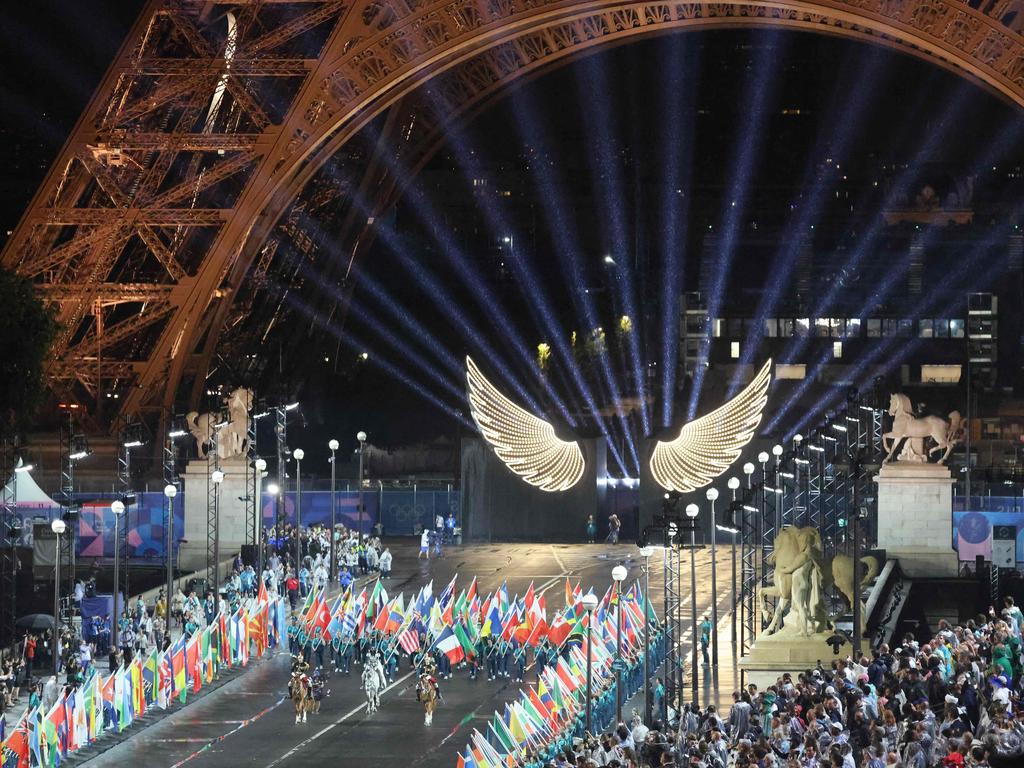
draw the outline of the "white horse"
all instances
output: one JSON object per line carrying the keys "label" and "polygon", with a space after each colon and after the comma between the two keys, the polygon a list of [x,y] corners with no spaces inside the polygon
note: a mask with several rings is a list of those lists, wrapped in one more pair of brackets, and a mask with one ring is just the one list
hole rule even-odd
{"label": "white horse", "polygon": [[379,709],[381,692],[386,686],[386,680],[382,663],[378,656],[371,656],[366,663],[361,677],[362,681],[361,687],[365,690],[367,699],[367,714],[372,715]]}
{"label": "white horse", "polygon": [[218,435],[218,450],[221,458],[229,458],[235,456],[244,456],[248,450],[248,437],[249,415],[252,405],[252,392],[244,388],[239,388],[232,391],[226,399],[226,404],[228,412],[228,424],[221,429]]}
{"label": "white horse", "polygon": [[[889,463],[897,447],[904,438],[908,439],[908,450],[904,449],[900,456],[910,460],[924,462],[934,453],[941,450],[945,451],[937,463],[943,465],[954,447],[962,438],[966,426],[959,412],[955,410],[949,414],[949,422],[937,416],[930,416],[919,418],[914,417],[910,401],[906,394],[891,394],[888,414],[894,418],[891,430],[883,435],[883,447],[888,453],[883,463]],[[925,438],[930,438],[936,444],[925,452],[924,443]]]}

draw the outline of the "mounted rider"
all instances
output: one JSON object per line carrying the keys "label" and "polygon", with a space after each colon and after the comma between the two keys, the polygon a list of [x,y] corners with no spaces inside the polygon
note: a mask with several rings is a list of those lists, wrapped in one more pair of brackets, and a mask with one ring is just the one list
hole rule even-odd
{"label": "mounted rider", "polygon": [[437,675],[437,666],[435,661],[431,655],[427,654],[423,658],[422,665],[418,677],[416,688],[416,700],[421,702],[421,695],[425,686],[431,686],[435,693],[436,698],[440,701],[441,695]]}

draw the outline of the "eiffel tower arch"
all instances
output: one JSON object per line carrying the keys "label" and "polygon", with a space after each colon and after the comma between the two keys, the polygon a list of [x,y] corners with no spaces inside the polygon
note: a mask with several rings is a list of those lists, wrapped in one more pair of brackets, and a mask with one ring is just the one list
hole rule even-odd
{"label": "eiffel tower arch", "polygon": [[[314,315],[343,318],[353,265],[373,238],[373,221],[401,195],[402,185],[435,151],[447,124],[483,108],[512,84],[591,52],[641,36],[722,27],[779,27],[847,37],[895,48],[958,73],[1010,101],[1024,106],[1024,0],[785,0],[650,2],[591,0],[257,0],[151,0],[137,21],[1,255],[0,263],[34,279],[62,325],[46,373],[55,398],[83,404],[94,427],[110,429],[123,414],[154,417],[176,405],[200,400],[210,371],[228,360],[243,373],[262,356],[252,354],[283,311],[276,285],[283,277],[302,283],[314,261],[333,299],[315,306]],[[332,259],[321,258],[330,243]]]}

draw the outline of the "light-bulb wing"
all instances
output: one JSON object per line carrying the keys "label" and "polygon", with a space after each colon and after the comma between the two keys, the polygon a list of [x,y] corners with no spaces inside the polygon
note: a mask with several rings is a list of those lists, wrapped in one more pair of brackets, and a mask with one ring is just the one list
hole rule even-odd
{"label": "light-bulb wing", "polygon": [[658,484],[667,490],[686,493],[706,485],[722,474],[738,457],[741,451],[751,440],[761,419],[771,378],[771,362],[770,358],[747,387],[731,400],[712,412],[683,426],[679,437],[669,442],[657,442],[650,461],[651,472]]}
{"label": "light-bulb wing", "polygon": [[579,445],[575,442],[566,442],[558,439],[551,424],[533,415],[508,399],[484,376],[471,358],[466,357],[468,394],[471,414],[482,435],[504,464],[528,483],[548,492],[568,490],[578,483],[584,472],[585,462]]}

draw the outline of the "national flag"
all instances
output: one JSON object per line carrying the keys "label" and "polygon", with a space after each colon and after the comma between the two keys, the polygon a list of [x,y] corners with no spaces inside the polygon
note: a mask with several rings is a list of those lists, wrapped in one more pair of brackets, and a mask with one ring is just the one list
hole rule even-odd
{"label": "national flag", "polygon": [[382,615],[386,615],[384,626],[382,631],[386,634],[393,634],[401,627],[405,620],[403,604],[403,598],[402,593],[396,598]]}
{"label": "national flag", "polygon": [[509,642],[512,638],[514,633],[520,624],[525,613],[525,609],[517,598],[512,604],[502,622],[503,626],[501,637],[502,641]]}
{"label": "national flag", "polygon": [[158,674],[158,704],[162,709],[166,709],[170,700],[173,688],[173,677],[171,659],[171,648],[159,655]]}
{"label": "national flag", "polygon": [[467,746],[464,752],[457,755],[457,763],[456,768],[478,768],[471,751],[469,747]]}
{"label": "national flag", "polygon": [[[556,706],[555,701],[553,697],[542,679],[537,681],[535,694],[546,711],[550,713],[556,712],[560,708]],[[531,690],[531,695],[535,693]]]}
{"label": "national flag", "polygon": [[299,610],[304,622],[308,623],[313,614],[313,609],[314,603],[318,602],[321,598],[321,591],[317,589],[313,589],[308,593],[302,609]]}
{"label": "national flag", "polygon": [[535,582],[531,581],[527,590],[524,596],[523,601],[526,609],[529,610],[532,606],[535,600],[535,594],[534,583]]}
{"label": "national flag", "polygon": [[372,590],[364,609],[367,620],[371,620],[375,618],[379,612],[379,607],[378,602],[382,596],[386,602],[386,593],[379,577],[378,577]]}
{"label": "national flag", "polygon": [[487,616],[480,634],[483,638],[492,635],[499,637],[502,635],[503,626],[499,612],[500,608],[496,601],[492,603],[489,614]]}
{"label": "national flag", "polygon": [[174,673],[174,692],[180,696],[181,703],[185,703],[185,695],[188,689],[188,676],[186,671],[187,665],[185,657],[185,640],[182,636],[174,645],[171,650],[171,668]]}
{"label": "national flag", "polygon": [[438,596],[437,601],[443,609],[449,605],[453,600],[458,574],[456,574]]}
{"label": "national flag", "polygon": [[435,642],[433,646],[442,652],[449,660],[453,665],[457,664],[465,658],[465,654],[459,640],[450,627],[445,627]]}
{"label": "national flag", "polygon": [[410,627],[398,636],[398,644],[406,653],[411,654],[418,650],[420,644],[418,632],[415,628]]}
{"label": "national flag", "polygon": [[490,726],[490,730],[494,735],[496,744],[506,753],[514,753],[518,750],[518,746],[515,737],[508,728],[507,724],[496,711]]}
{"label": "national flag", "polygon": [[328,638],[327,630],[332,618],[331,610],[325,601],[320,601],[316,611],[310,623],[308,632],[315,641],[321,642]]}
{"label": "national flag", "polygon": [[35,713],[30,713],[13,727],[9,735],[4,738],[0,747],[0,767],[5,768],[29,768],[29,756],[30,752],[29,743],[28,720]]}
{"label": "national flag", "polygon": [[569,580],[567,576],[565,583],[565,593],[564,597],[565,601],[565,607],[568,608],[572,606],[574,602],[574,596],[572,588]]}
{"label": "national flag", "polygon": [[[198,691],[201,686],[200,676],[198,674],[199,652],[199,636],[194,636],[185,644],[184,651],[184,668],[187,679],[192,680],[193,691]],[[176,671],[176,681],[177,679],[177,669]],[[184,701],[184,695],[181,700]]]}
{"label": "national flag", "polygon": [[158,694],[159,660],[158,650],[154,647],[151,651],[149,656],[143,666],[142,671],[143,697],[146,705],[152,705],[157,702]]}
{"label": "national flag", "polygon": [[572,625],[568,623],[563,614],[557,614],[548,629],[547,637],[555,647],[560,647],[564,642],[572,630]]}
{"label": "national flag", "polygon": [[218,666],[223,665],[229,669],[232,663],[232,658],[228,628],[228,616],[222,612],[218,616],[218,637],[217,656]]}
{"label": "national flag", "polygon": [[460,644],[466,656],[474,655],[476,651],[473,641],[470,638],[462,622],[456,622],[452,629]]}

